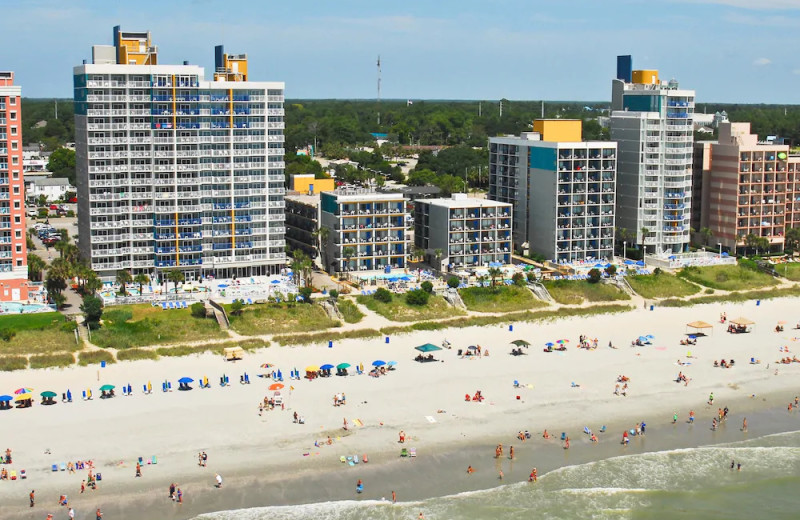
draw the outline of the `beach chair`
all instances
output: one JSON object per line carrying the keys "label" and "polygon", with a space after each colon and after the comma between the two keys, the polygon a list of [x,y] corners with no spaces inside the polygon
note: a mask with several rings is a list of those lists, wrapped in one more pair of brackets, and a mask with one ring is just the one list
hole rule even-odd
{"label": "beach chair", "polygon": [[66,471],[66,464],[62,462],[59,466],[60,471]]}
{"label": "beach chair", "polygon": [[604,433],[606,430],[607,429],[605,425],[604,425],[600,428],[599,432],[602,433]]}
{"label": "beach chair", "polygon": [[153,455],[150,460],[149,463],[154,465],[157,464],[157,457],[154,455]]}
{"label": "beach chair", "polygon": [[519,388],[520,386],[519,382],[517,381],[519,380],[514,380],[513,383],[513,387],[515,388]]}
{"label": "beach chair", "polygon": [[148,393],[147,390],[147,385],[145,384],[143,384],[143,393],[147,394]]}
{"label": "beach chair", "polygon": [[58,465],[56,464],[52,464],[51,468],[52,472],[58,472]]}
{"label": "beach chair", "polygon": [[416,451],[417,450],[413,447],[409,448],[409,457],[414,458],[417,456]]}
{"label": "beach chair", "polygon": [[590,429],[586,426],[585,425],[583,432],[584,430],[584,433],[591,436],[592,433]]}
{"label": "beach chair", "polygon": [[163,310],[167,310],[168,307],[167,302],[161,302],[162,311]]}
{"label": "beach chair", "polygon": [[168,391],[172,391],[171,382],[167,382],[167,387]]}
{"label": "beach chair", "polygon": [[247,300],[247,304],[250,305],[254,304],[253,303],[252,299],[248,298]]}
{"label": "beach chair", "polygon": [[244,380],[246,384],[250,384],[249,374],[245,373],[244,376]]}
{"label": "beach chair", "polygon": [[407,457],[409,456],[408,449],[406,448],[402,448],[401,451],[400,456],[403,457]]}

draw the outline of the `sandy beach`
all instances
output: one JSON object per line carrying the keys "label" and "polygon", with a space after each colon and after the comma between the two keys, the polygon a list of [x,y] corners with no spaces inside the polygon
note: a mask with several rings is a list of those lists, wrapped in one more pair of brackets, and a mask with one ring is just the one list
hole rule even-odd
{"label": "sandy beach", "polygon": [[[797,299],[677,308],[636,309],[623,314],[409,334],[378,340],[352,340],[299,347],[270,347],[233,364],[212,354],[58,370],[32,370],[3,374],[1,394],[25,386],[40,391],[73,392],[73,403],[0,411],[5,448],[13,449],[14,463],[6,468],[27,471],[28,479],[0,483],[4,519],[66,518],[66,509],[56,504],[59,496],[67,493],[79,519],[92,518],[98,506],[108,519],[191,518],[205,512],[257,506],[355,499],[355,481],[364,478],[365,490],[358,500],[390,498],[393,488],[404,501],[497,485],[497,471],[504,470],[506,483],[525,480],[532,465],[541,473],[561,466],[618,455],[628,450],[654,450],[740,440],[749,436],[800,429],[800,411],[786,414],[787,403],[795,397],[800,363],[776,365],[775,360],[798,353]],[[290,369],[346,362],[368,366],[375,360],[397,361],[397,369],[377,379],[366,375],[289,381]],[[272,380],[257,377],[262,363],[271,363],[283,371],[285,408],[259,413],[258,406]],[[91,459],[102,478],[96,491],[79,492],[87,472],[51,472],[50,465]],[[699,320],[714,324],[713,332],[690,347],[678,344],[687,334],[686,323]],[[446,337],[454,348],[433,353],[441,362],[416,364],[414,347],[429,342],[439,346]],[[731,335],[719,321],[721,311],[731,318],[744,316],[756,322],[751,333]],[[178,378],[208,376],[212,388],[177,391]],[[621,434],[644,420],[649,432],[626,448],[620,445]],[[732,412],[724,430],[710,431],[712,417],[726,405]],[[516,461],[493,459],[497,443],[515,446]],[[459,358],[456,350],[475,344],[491,353],[479,358]],[[524,356],[511,356],[511,341],[519,338],[533,343]],[[370,463],[349,467],[338,460],[341,456],[367,454]],[[175,504],[167,497],[170,482],[178,483],[184,494],[184,504]],[[618,374],[630,377],[627,396],[613,395]],[[597,350],[576,349],[581,333],[599,340]],[[543,353],[544,343],[568,339],[566,352]],[[99,385],[108,383],[118,386],[115,399],[100,399]],[[137,457],[157,457],[157,464],[144,464],[141,478],[134,477]],[[652,334],[652,345],[631,348],[631,339]],[[596,432],[607,425],[596,446],[583,431],[584,425]],[[735,358],[735,368],[714,368],[714,360]],[[401,447],[417,448],[414,460],[399,457]],[[333,395],[344,391],[348,404],[334,408]],[[466,403],[464,396],[480,390],[486,400]],[[208,452],[208,467],[197,466],[198,451]],[[533,438],[522,444],[515,434],[529,429]],[[37,506],[28,508],[28,492],[36,489]],[[570,436],[571,449],[562,449],[561,431]],[[120,387],[130,382],[134,395],[121,396]],[[83,402],[80,391],[91,388],[95,398]],[[141,386],[151,380],[154,393],[144,396]],[[216,472],[225,479],[221,490],[213,487]],[[689,377],[689,385],[674,382],[680,371]],[[228,374],[232,385],[220,388],[219,376]],[[165,378],[173,383],[173,392],[160,391]],[[239,375],[246,371],[252,384],[239,385]],[[787,321],[785,332],[773,331],[778,320]],[[749,422],[748,433],[739,431],[745,413]],[[303,415],[306,424],[293,423],[293,412]],[[698,416],[692,426],[686,423],[690,409]],[[407,434],[406,444],[397,443],[400,430]],[[545,428],[555,437],[549,440],[540,438]],[[466,476],[467,464],[476,467],[475,475]],[[706,404],[711,391],[715,397],[713,406]],[[350,430],[341,429],[345,418]]]}

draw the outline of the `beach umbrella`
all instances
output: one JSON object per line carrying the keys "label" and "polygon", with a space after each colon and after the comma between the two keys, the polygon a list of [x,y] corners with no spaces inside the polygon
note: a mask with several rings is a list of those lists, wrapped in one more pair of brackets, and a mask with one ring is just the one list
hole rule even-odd
{"label": "beach umbrella", "polygon": [[525,340],[519,339],[511,342],[511,344],[514,344],[515,346],[522,347],[522,346],[527,347],[531,344]]}
{"label": "beach umbrella", "polygon": [[330,370],[334,368],[334,365],[330,364],[325,364],[320,367],[321,370]]}
{"label": "beach umbrella", "polygon": [[7,402],[13,400],[13,397],[8,395],[3,395],[1,396],[0,397],[0,402]]}
{"label": "beach umbrella", "polygon": [[115,387],[114,385],[106,384],[99,388],[101,392],[102,391],[109,391],[114,389]]}
{"label": "beach umbrella", "polygon": [[387,361],[387,366],[393,366],[397,365],[397,362],[395,361],[389,361],[388,363]]}
{"label": "beach umbrella", "polygon": [[553,347],[554,345],[555,344],[551,342],[547,342],[546,344],[545,342],[545,346],[549,347]]}
{"label": "beach umbrella", "polygon": [[273,367],[276,365],[269,363],[265,363],[260,365],[260,368],[264,369],[268,369]]}
{"label": "beach umbrella", "polygon": [[386,362],[381,360],[375,360],[377,361],[373,361],[372,366],[377,367],[378,367],[386,365]]}
{"label": "beach umbrella", "polygon": [[267,388],[271,391],[279,390],[284,388],[284,385],[280,383],[274,383]]}
{"label": "beach umbrella", "polygon": [[415,347],[415,349],[421,352],[429,352],[441,350],[441,347],[429,343]]}
{"label": "beach umbrella", "polygon": [[310,365],[305,368],[306,373],[307,372],[316,372],[320,370],[320,366]]}
{"label": "beach umbrella", "polygon": [[340,370],[349,368],[352,366],[348,363],[342,363],[336,366],[336,368]]}
{"label": "beach umbrella", "polygon": [[560,344],[564,344],[569,342],[569,340],[565,339],[560,339],[555,343]]}
{"label": "beach umbrella", "polygon": [[15,399],[15,401],[21,401],[33,399],[30,393],[22,393],[24,394],[19,394]]}
{"label": "beach umbrella", "polygon": [[282,282],[279,280],[273,280],[269,283],[274,284],[279,284]]}
{"label": "beach umbrella", "polygon": [[638,339],[642,342],[646,342],[648,339],[648,338],[644,336],[640,336]]}
{"label": "beach umbrella", "polygon": [[67,399],[69,401],[73,400],[72,399],[72,395],[70,390],[68,389],[66,393]]}
{"label": "beach umbrella", "polygon": [[31,393],[33,393],[34,390],[31,388],[25,387],[24,387],[17,389],[14,393],[17,395]]}
{"label": "beach umbrella", "polygon": [[53,398],[57,396],[57,393],[56,393],[52,391],[45,391],[40,394],[40,396],[46,398]]}
{"label": "beach umbrella", "polygon": [[696,339],[697,337],[696,335],[692,334],[687,337],[690,339]]}
{"label": "beach umbrella", "polygon": [[477,346],[473,345],[471,345],[467,348],[470,350],[477,350]]}
{"label": "beach umbrella", "polygon": [[178,382],[182,384],[186,384],[194,382],[194,381],[192,378],[188,377],[183,377],[179,379]]}
{"label": "beach umbrella", "polygon": [[652,335],[646,335],[645,337],[648,339],[652,340],[653,338],[654,340],[654,336]]}

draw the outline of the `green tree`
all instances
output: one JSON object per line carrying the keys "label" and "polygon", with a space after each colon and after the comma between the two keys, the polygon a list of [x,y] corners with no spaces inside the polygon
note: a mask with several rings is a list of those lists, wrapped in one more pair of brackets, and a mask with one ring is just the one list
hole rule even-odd
{"label": "green tree", "polygon": [[349,267],[350,265],[351,258],[355,255],[356,251],[353,247],[344,247],[342,250],[342,255],[344,258],[346,263],[345,264],[346,267]]}
{"label": "green tree", "polygon": [[496,282],[497,277],[502,277],[503,273],[500,269],[495,267],[492,267],[488,269],[488,274],[491,280],[491,286],[495,288]]}
{"label": "green tree", "polygon": [[406,304],[414,306],[422,306],[427,304],[430,298],[430,294],[424,290],[420,289],[414,289],[407,292],[405,296]]}
{"label": "green tree", "polygon": [[76,183],[76,170],[75,151],[65,148],[57,148],[50,156],[47,168],[52,172],[54,177],[68,178],[70,183],[73,187]]}
{"label": "green tree", "polygon": [[592,268],[588,273],[589,279],[588,278],[589,283],[597,284],[601,279],[602,277],[600,270],[596,268]]}
{"label": "green tree", "polygon": [[454,276],[449,276],[447,279],[447,286],[454,289],[459,287],[460,283],[459,278],[453,275]]}
{"label": "green tree", "polygon": [[119,270],[116,274],[116,281],[120,286],[120,293],[123,297],[127,295],[127,289],[126,285],[132,282],[132,277],[129,271],[125,269]]}
{"label": "green tree", "polygon": [[102,288],[103,284],[98,275],[94,271],[90,271],[86,277],[84,281],[83,288],[83,293],[87,295],[93,294],[97,291]]}
{"label": "green tree", "polygon": [[206,318],[206,312],[205,305],[201,302],[194,302],[190,307],[190,311],[192,316],[196,318],[202,319]]}
{"label": "green tree", "polygon": [[100,298],[91,294],[87,294],[84,298],[80,308],[84,315],[87,326],[91,329],[95,329],[99,327],[99,323],[101,319],[103,311],[103,300]]}
{"label": "green tree", "polygon": [[43,272],[46,266],[45,261],[38,256],[32,253],[28,253],[27,257],[28,271],[28,279],[31,281],[41,281],[42,279]]}
{"label": "green tree", "polygon": [[704,228],[701,228],[699,233],[703,238],[703,244],[708,247],[709,241],[710,239],[713,234],[711,229],[707,227],[702,227]]}
{"label": "green tree", "polygon": [[185,282],[185,276],[183,272],[178,269],[173,269],[167,272],[167,280],[174,284],[175,293],[177,294],[177,284]]}
{"label": "green tree", "polygon": [[393,297],[392,293],[386,289],[380,286],[376,291],[372,297],[376,300],[385,303],[390,303]]}
{"label": "green tree", "polygon": [[512,280],[515,285],[519,287],[524,287],[526,284],[526,277],[522,273],[518,272],[512,276]]}
{"label": "green tree", "polygon": [[423,281],[420,285],[421,289],[430,294],[431,293],[433,292],[433,284],[429,281],[425,280],[427,281]]}
{"label": "green tree", "polygon": [[244,308],[244,304],[241,300],[237,299],[232,302],[232,303],[230,307],[230,313],[235,316],[238,316],[242,314]]}
{"label": "green tree", "polygon": [[310,286],[303,286],[305,287],[301,287],[298,291],[304,302],[309,303],[311,303],[312,289]]}
{"label": "green tree", "polygon": [[327,243],[330,236],[330,229],[327,227],[320,227],[312,233],[312,236],[316,242],[319,253],[322,260],[321,262],[323,266],[325,261],[327,249]]}
{"label": "green tree", "polygon": [[138,273],[134,278],[134,283],[138,284],[139,288],[139,294],[142,295],[143,293],[143,286],[150,283],[150,278],[147,274],[143,273]]}
{"label": "green tree", "polygon": [[616,266],[612,264],[609,264],[605,269],[606,274],[611,277],[612,277],[616,274],[617,270]]}
{"label": "green tree", "polygon": [[794,227],[787,230],[785,234],[785,248],[790,251],[791,251],[792,255],[800,248],[800,228]]}
{"label": "green tree", "polygon": [[647,236],[650,232],[649,228],[645,227],[642,227],[640,231],[641,231],[642,237],[641,247],[642,249],[642,257],[644,260],[644,255],[646,251],[645,246]]}

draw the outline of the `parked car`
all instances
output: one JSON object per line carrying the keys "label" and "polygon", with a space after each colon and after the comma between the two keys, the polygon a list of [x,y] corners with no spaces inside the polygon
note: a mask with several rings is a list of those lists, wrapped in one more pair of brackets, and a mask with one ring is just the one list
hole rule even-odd
{"label": "parked car", "polygon": [[51,204],[50,206],[49,204],[49,209],[55,211],[59,209],[59,206],[55,204]]}

